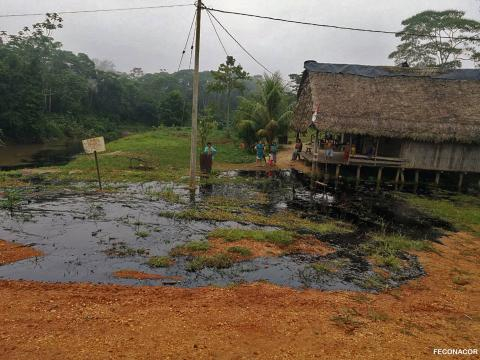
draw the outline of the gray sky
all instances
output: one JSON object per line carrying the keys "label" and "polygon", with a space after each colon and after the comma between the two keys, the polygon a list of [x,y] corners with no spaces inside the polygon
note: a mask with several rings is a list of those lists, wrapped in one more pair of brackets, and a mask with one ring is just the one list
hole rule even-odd
{"label": "gray sky", "polygon": [[[64,28],[55,34],[56,39],[62,42],[67,50],[87,53],[91,58],[108,59],[114,62],[118,70],[127,71],[134,67],[142,67],[146,73],[165,69],[170,72],[176,70],[194,12],[194,6],[190,7],[105,13],[64,15]],[[398,42],[394,36],[362,33],[288,24],[216,13],[217,17],[246,48],[270,70],[279,70],[284,76],[290,73],[302,71],[304,61],[310,59],[322,62],[381,65],[392,64],[387,55],[395,49]],[[476,0],[259,0],[204,0],[207,6],[224,9],[299,20],[347,26],[372,28],[396,31],[401,29],[401,21],[423,10],[432,9],[436,10],[455,9],[465,10],[468,18],[480,19],[480,1]],[[43,12],[177,4],[194,2],[187,0],[1,0],[0,14]],[[201,69],[213,69],[226,59],[208,18],[204,15],[202,26]],[[229,53],[237,58],[247,71],[253,74],[263,73],[262,69],[244,54],[242,50],[219,29],[220,33]],[[41,20],[42,16],[41,17],[0,18],[0,29],[13,33],[28,25]],[[183,64],[188,67],[189,50]]]}

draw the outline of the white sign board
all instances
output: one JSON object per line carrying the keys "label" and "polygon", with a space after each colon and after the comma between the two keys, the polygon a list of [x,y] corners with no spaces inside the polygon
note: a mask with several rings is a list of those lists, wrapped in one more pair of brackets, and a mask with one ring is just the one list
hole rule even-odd
{"label": "white sign board", "polygon": [[106,150],[105,144],[104,137],[96,137],[98,138],[94,138],[83,140],[82,141],[83,147],[86,154],[91,154],[95,152],[99,153],[100,152],[105,152]]}

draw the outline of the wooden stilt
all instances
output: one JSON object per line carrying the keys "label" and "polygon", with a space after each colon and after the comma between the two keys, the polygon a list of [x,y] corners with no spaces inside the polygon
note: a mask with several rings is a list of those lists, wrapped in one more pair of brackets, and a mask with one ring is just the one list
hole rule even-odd
{"label": "wooden stilt", "polygon": [[395,189],[399,188],[398,187],[398,184],[399,182],[401,169],[399,167],[396,172],[395,181]]}
{"label": "wooden stilt", "polygon": [[357,166],[356,179],[356,185],[358,186],[360,182],[361,174],[361,166]]}
{"label": "wooden stilt", "polygon": [[440,181],[440,174],[441,174],[440,172],[436,172],[435,179],[435,185],[438,186]]}
{"label": "wooden stilt", "polygon": [[415,170],[414,187],[414,192],[417,192],[418,187],[419,183],[419,170]]}
{"label": "wooden stilt", "polygon": [[462,187],[464,178],[464,173],[460,173],[459,176],[458,188],[458,192],[461,192],[462,191]]}
{"label": "wooden stilt", "polygon": [[341,165],[339,164],[337,164],[336,168],[335,179],[338,180],[340,176],[340,171]]}
{"label": "wooden stilt", "polygon": [[405,178],[404,169],[402,168],[400,172],[400,190],[402,190],[405,183]]}
{"label": "wooden stilt", "polygon": [[378,169],[377,178],[377,189],[379,189],[381,184],[382,179],[383,167],[379,167]]}

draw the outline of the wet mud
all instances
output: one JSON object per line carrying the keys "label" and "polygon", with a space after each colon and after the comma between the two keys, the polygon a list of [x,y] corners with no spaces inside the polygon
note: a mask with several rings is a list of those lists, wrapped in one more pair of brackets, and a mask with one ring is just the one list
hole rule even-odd
{"label": "wet mud", "polygon": [[[427,216],[410,207],[404,202],[387,193],[376,194],[368,189],[359,190],[327,188],[320,192],[311,191],[310,180],[301,173],[286,171],[272,172],[229,172],[222,176],[245,178],[245,182],[228,182],[201,186],[192,203],[187,186],[154,182],[117,187],[115,191],[100,193],[76,191],[63,191],[56,194],[38,192],[35,196],[24,200],[18,210],[12,213],[0,209],[0,237],[21,244],[32,244],[45,255],[34,259],[27,259],[0,267],[0,279],[22,279],[59,282],[85,282],[127,284],[158,285],[160,279],[177,279],[164,284],[185,287],[196,287],[210,285],[224,286],[236,283],[266,281],[283,286],[329,290],[360,290],[374,291],[397,286],[404,282],[425,274],[415,255],[402,254],[402,268],[395,270],[374,266],[360,245],[367,241],[370,232],[400,233],[424,240],[436,240],[443,230],[453,228],[447,223]],[[293,211],[306,218],[320,222],[333,219],[344,220],[355,225],[355,232],[343,234],[313,234],[305,228],[297,232],[316,236],[319,242],[328,243],[336,252],[324,256],[298,253],[274,257],[261,257],[233,263],[230,267],[220,269],[206,268],[196,271],[188,271],[189,256],[177,256],[169,267],[151,268],[147,263],[150,256],[168,256],[172,249],[192,241],[205,240],[209,232],[217,228],[237,228],[260,229],[264,227],[244,222],[196,220],[162,216],[167,212],[175,213],[207,203],[212,197],[239,199],[252,198],[260,193],[264,201],[252,202],[249,206],[267,216],[283,210]],[[114,275],[126,269],[151,276],[121,277]],[[167,190],[175,194],[176,201],[160,198],[155,195]],[[276,227],[265,227],[270,230]]]}

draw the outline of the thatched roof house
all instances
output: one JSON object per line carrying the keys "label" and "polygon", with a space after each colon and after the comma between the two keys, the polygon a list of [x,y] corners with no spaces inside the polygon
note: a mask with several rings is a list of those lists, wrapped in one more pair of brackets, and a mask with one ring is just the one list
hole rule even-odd
{"label": "thatched roof house", "polygon": [[293,127],[297,132],[305,132],[310,126],[322,131],[355,138],[363,147],[374,139],[379,155],[396,157],[406,159],[408,168],[448,171],[480,172],[480,69],[467,69],[444,72],[433,69],[423,70],[412,68],[333,64],[323,64],[307,60],[298,94],[298,103],[294,114]]}
{"label": "thatched roof house", "polygon": [[313,123],[319,130],[340,133],[345,133],[436,142],[480,143],[480,69],[457,70],[444,73],[408,68],[330,64],[322,64],[307,60],[298,96],[298,103],[295,114],[293,127],[297,131],[304,132],[312,123],[312,115],[317,112]]}

